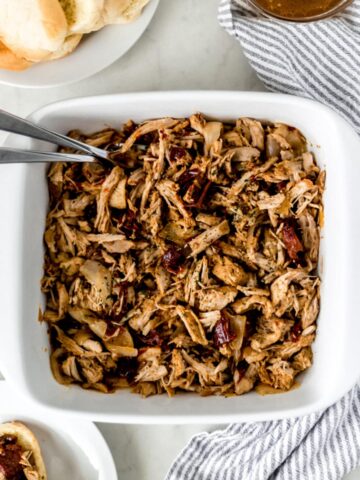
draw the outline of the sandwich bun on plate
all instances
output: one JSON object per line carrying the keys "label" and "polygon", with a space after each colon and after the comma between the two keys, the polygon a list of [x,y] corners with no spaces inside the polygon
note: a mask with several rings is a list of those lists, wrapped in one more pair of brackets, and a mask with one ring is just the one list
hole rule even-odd
{"label": "sandwich bun on plate", "polygon": [[59,0],[65,14],[68,24],[68,32],[71,34],[83,34],[92,32],[97,30],[104,26],[102,19],[102,13],[104,4],[104,0]]}
{"label": "sandwich bun on plate", "polygon": [[0,69],[5,69],[15,71],[19,71],[24,70],[31,66],[33,63],[18,56],[1,42],[0,43]]}
{"label": "sandwich bun on plate", "polygon": [[[121,24],[129,24],[140,16],[145,6],[151,0],[0,0],[0,78],[0,83],[37,87],[64,83],[78,79],[100,70],[122,55],[140,36],[151,19],[159,0],[152,0],[152,4],[137,25],[108,29],[92,36],[91,32],[96,32],[108,25]],[[65,58],[76,49],[84,36],[89,35],[89,39],[74,60],[55,63],[48,69],[43,68],[42,63]],[[93,52],[102,52],[105,47],[106,51],[97,62],[90,62],[86,59],[93,58]],[[33,66],[37,66],[29,71],[21,72]]]}
{"label": "sandwich bun on plate", "polygon": [[49,55],[46,59],[47,60],[54,60],[62,58],[67,55],[71,53],[78,45],[81,39],[82,39],[82,35],[80,34],[72,34],[74,35],[69,35],[65,40],[61,47],[56,51]]}
{"label": "sandwich bun on plate", "polygon": [[142,10],[148,2],[150,0],[104,0],[103,19],[103,24],[119,24],[128,23],[134,20],[141,14]]}
{"label": "sandwich bun on plate", "polygon": [[[21,71],[30,67],[35,63],[29,61],[24,58],[17,56],[13,51],[8,48],[2,43],[0,41],[0,69],[5,69],[15,71]],[[71,53],[78,45],[83,35],[77,34],[67,36],[64,42],[59,49],[52,53],[47,56],[44,60],[54,60],[62,58]]]}
{"label": "sandwich bun on plate", "polygon": [[47,480],[47,475],[39,444],[33,433],[22,423],[14,421],[6,423],[0,424],[0,480],[6,480],[9,478],[26,478],[26,480]]}
{"label": "sandwich bun on plate", "polygon": [[68,26],[65,14],[58,0],[22,0],[20,7],[19,2],[14,0],[1,0],[0,29],[0,39],[16,56],[32,62],[37,62],[45,59],[51,54],[61,48],[68,33]]}

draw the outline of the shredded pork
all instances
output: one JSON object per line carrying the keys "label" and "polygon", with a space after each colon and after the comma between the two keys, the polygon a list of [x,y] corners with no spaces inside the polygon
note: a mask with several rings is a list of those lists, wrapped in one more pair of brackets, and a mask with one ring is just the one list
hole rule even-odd
{"label": "shredded pork", "polygon": [[46,253],[42,288],[46,298],[46,309],[41,318],[48,323],[52,348],[51,365],[56,380],[63,384],[74,384],[104,392],[128,387],[145,396],[166,392],[170,396],[181,391],[196,392],[202,395],[239,395],[252,390],[285,391],[293,388],[297,374],[310,367],[320,304],[320,281],[317,271],[325,173],[319,169],[303,135],[296,128],[242,117],[233,123],[209,122],[199,113],[187,119],[157,119],[138,125],[130,121],[119,131],[110,129],[88,136],[73,130],[69,135],[113,152],[113,164],[53,164],[48,174],[50,205],[44,238]]}

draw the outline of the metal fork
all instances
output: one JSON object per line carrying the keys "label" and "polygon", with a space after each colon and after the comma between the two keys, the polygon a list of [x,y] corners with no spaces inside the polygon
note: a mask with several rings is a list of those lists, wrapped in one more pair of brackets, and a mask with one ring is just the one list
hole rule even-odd
{"label": "metal fork", "polygon": [[[66,161],[77,162],[93,162],[101,160],[112,162],[110,156],[110,152],[84,143],[62,134],[45,129],[31,122],[4,111],[0,109],[0,129],[9,132],[44,141],[64,147],[69,147],[85,153],[83,154],[76,154],[52,152],[33,151],[2,147],[0,149],[0,163],[27,163],[62,162]],[[123,144],[119,144],[119,149],[122,145]]]}

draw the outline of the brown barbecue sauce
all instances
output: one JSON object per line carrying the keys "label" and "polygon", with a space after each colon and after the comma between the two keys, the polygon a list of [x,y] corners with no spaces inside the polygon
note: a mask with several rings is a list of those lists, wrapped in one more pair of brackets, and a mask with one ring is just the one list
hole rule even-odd
{"label": "brown barbecue sauce", "polygon": [[274,15],[285,18],[305,18],[319,16],[333,9],[343,2],[343,0],[254,0],[254,2],[267,12]]}
{"label": "brown barbecue sauce", "polygon": [[0,437],[0,473],[8,480],[26,480],[22,467],[20,463],[21,458],[23,451],[21,446],[17,442],[17,437],[12,435],[4,435]]}

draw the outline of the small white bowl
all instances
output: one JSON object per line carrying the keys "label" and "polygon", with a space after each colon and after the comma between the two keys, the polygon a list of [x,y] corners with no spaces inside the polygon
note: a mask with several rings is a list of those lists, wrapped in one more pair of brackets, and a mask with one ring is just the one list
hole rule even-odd
{"label": "small white bowl", "polygon": [[12,390],[6,381],[0,381],[0,423],[17,420],[27,425],[34,433],[40,445],[49,480],[117,480],[118,478],[114,462],[109,448],[97,427],[91,422],[83,419],[77,420],[67,418],[62,415],[55,415],[28,402],[24,402],[22,397]]}
{"label": "small white bowl", "polygon": [[126,53],[142,35],[149,24],[159,4],[159,0],[150,0],[139,17],[133,23],[107,26],[96,32],[84,36],[79,45],[71,54],[61,59],[52,61],[38,63],[23,72],[0,70],[0,84],[3,84],[27,88],[36,88],[53,87],[68,84],[89,77],[106,68]]}
{"label": "small white bowl", "polygon": [[[131,423],[211,423],[266,420],[301,415],[324,408],[336,401],[357,381],[360,372],[358,340],[360,336],[360,298],[357,280],[360,269],[360,256],[358,242],[360,231],[360,217],[356,209],[360,184],[359,139],[350,126],[330,109],[310,100],[280,94],[245,92],[212,92],[208,91],[126,94],[75,99],[46,106],[29,117],[35,122],[62,133],[77,128],[90,132],[108,125],[118,127],[130,117],[136,121],[163,116],[187,116],[198,111],[215,118],[230,119],[245,116],[284,122],[299,128],[310,141],[319,165],[327,171],[325,198],[325,225],[322,232],[320,270],[322,279],[321,306],[317,339],[314,345],[314,366],[301,377],[301,387],[288,393],[263,397],[253,393],[231,398],[215,397],[202,397],[191,394],[180,394],[171,399],[164,395],[144,399],[125,390],[108,395],[75,387],[65,387],[56,383],[52,376],[49,365],[49,345],[46,325],[37,322],[38,310],[43,301],[39,286],[42,274],[43,252],[43,236],[48,200],[45,165],[30,165],[2,166],[0,178],[0,215],[2,226],[0,257],[1,271],[0,286],[2,311],[0,327],[0,363],[7,379],[13,383],[20,393],[41,405],[59,411],[100,421]],[[10,136],[6,145],[47,149],[53,147],[19,137]]]}

